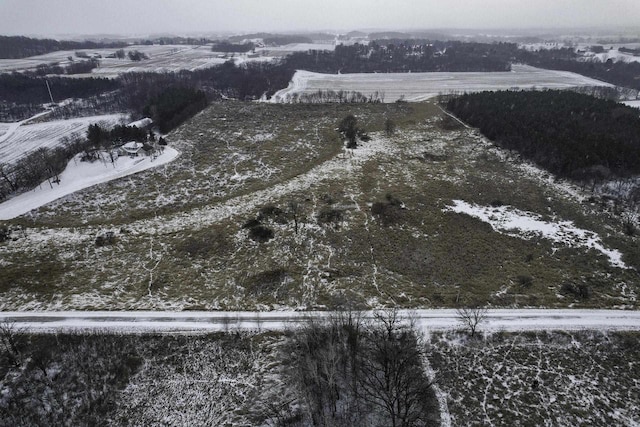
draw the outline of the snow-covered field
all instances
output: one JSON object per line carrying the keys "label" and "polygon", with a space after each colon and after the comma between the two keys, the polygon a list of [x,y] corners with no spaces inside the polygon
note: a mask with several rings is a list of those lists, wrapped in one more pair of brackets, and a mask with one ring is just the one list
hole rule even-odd
{"label": "snow-covered field", "polygon": [[163,153],[153,160],[148,157],[135,157],[121,156],[113,164],[109,161],[97,161],[92,163],[78,161],[79,155],[70,162],[64,172],[60,176],[60,183],[51,185],[45,181],[35,189],[12,198],[0,204],[0,220],[11,219],[44,205],[52,201],[85,188],[136,173],[147,169],[165,164],[175,159],[179,153],[171,147],[166,147]]}
{"label": "snow-covered field", "polygon": [[70,136],[75,133],[83,134],[90,124],[100,123],[109,127],[127,119],[124,114],[111,114],[106,115],[94,116],[32,124],[24,124],[25,122],[8,124],[4,123],[0,124],[4,132],[0,131],[0,163],[12,163],[27,153],[42,147],[52,148],[60,144],[61,138]]}
{"label": "snow-covered field", "polygon": [[367,96],[377,92],[384,96],[384,102],[394,102],[399,99],[410,101],[420,101],[451,92],[475,92],[493,90],[524,89],[540,88],[557,89],[585,86],[612,86],[606,83],[569,72],[548,70],[522,65],[513,65],[511,72],[479,72],[457,73],[442,72],[424,73],[392,73],[322,74],[298,70],[287,88],[277,92],[272,98],[271,102],[287,102],[293,94],[312,93],[322,90],[339,90],[360,92]]}
{"label": "snow-covered field", "polygon": [[[128,59],[106,58],[118,49],[79,50],[90,56],[100,55],[100,66],[93,70],[91,74],[76,75],[75,77],[91,76],[106,77],[115,77],[122,73],[131,72],[175,72],[181,70],[194,70],[224,63],[232,57],[236,62],[269,60],[273,58],[262,56],[255,58],[248,58],[246,54],[226,55],[221,52],[211,52],[211,46],[181,45],[135,45],[122,48],[127,52],[136,50],[145,54],[150,58],[139,61],[132,61]],[[85,59],[75,57],[76,51],[59,51],[42,55],[20,59],[0,59],[0,72],[7,72],[31,70],[42,64],[58,63],[63,66],[70,65],[69,56],[77,62]],[[278,57],[286,53],[273,51]]]}

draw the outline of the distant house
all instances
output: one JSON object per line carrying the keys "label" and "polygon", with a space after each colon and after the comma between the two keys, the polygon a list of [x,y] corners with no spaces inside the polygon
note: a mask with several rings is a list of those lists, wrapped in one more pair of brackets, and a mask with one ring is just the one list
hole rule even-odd
{"label": "distant house", "polygon": [[122,155],[127,155],[131,157],[137,157],[144,144],[140,142],[131,141],[133,142],[128,142],[121,146],[119,154]]}

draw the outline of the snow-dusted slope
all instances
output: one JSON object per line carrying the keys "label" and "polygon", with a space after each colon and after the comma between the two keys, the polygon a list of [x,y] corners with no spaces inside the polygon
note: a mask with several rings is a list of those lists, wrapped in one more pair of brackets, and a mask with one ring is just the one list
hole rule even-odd
{"label": "snow-dusted slope", "polygon": [[166,147],[163,153],[153,161],[148,157],[119,157],[115,163],[98,161],[92,163],[79,161],[78,156],[68,163],[66,170],[60,175],[60,184],[44,182],[37,188],[10,199],[0,204],[0,220],[12,219],[29,211],[44,205],[52,201],[85,188],[129,175],[170,162],[176,158],[179,153],[171,147]]}

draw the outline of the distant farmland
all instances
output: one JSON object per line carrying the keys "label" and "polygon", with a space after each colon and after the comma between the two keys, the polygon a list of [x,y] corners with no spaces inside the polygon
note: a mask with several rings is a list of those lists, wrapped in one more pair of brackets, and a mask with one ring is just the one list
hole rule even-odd
{"label": "distant farmland", "polygon": [[384,97],[384,102],[394,102],[400,99],[411,101],[419,101],[434,97],[441,93],[460,92],[476,92],[492,90],[525,89],[539,88],[558,89],[586,86],[613,86],[607,83],[569,72],[546,70],[524,65],[512,65],[512,72],[438,72],[422,73],[324,74],[302,71],[297,71],[288,87],[276,93],[272,99],[273,102],[289,102],[297,95],[314,93],[320,91],[356,91],[368,96],[377,92]]}

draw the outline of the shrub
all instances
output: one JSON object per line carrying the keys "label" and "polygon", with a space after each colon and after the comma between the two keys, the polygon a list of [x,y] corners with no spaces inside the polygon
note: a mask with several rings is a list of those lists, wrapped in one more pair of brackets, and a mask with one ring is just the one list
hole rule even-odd
{"label": "shrub", "polygon": [[0,243],[7,241],[10,238],[11,234],[11,230],[6,226],[0,226]]}
{"label": "shrub", "polygon": [[561,287],[560,292],[565,295],[571,295],[576,298],[583,299],[588,299],[591,295],[591,291],[588,285],[584,284],[574,285],[576,284],[566,282]]}
{"label": "shrub", "polygon": [[107,232],[102,234],[96,237],[95,244],[97,247],[101,247],[114,244],[117,240],[115,233],[113,231],[109,231]]}
{"label": "shrub", "polygon": [[376,202],[372,204],[371,211],[372,215],[378,218],[384,226],[388,226],[397,223],[401,218],[403,205],[402,201],[387,193],[385,202]]}
{"label": "shrub", "polygon": [[526,288],[530,287],[533,283],[533,279],[531,276],[525,275],[518,275],[516,279],[518,284],[522,287]]}
{"label": "shrub", "polygon": [[266,205],[260,209],[257,218],[258,221],[267,220],[269,219],[279,224],[286,224],[288,221],[288,219],[285,212],[281,209],[276,206],[272,205]]}
{"label": "shrub", "polygon": [[332,224],[336,225],[343,220],[343,211],[330,207],[325,207],[320,210],[317,216],[318,223],[323,224]]}
{"label": "shrub", "polygon": [[259,242],[266,242],[273,238],[274,238],[274,234],[273,230],[265,226],[261,225],[257,225],[249,229],[249,237],[253,240]]}

